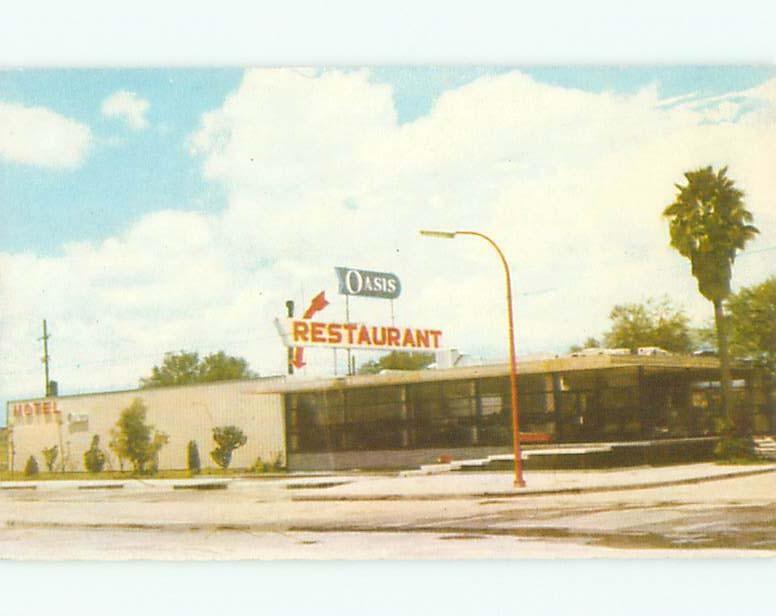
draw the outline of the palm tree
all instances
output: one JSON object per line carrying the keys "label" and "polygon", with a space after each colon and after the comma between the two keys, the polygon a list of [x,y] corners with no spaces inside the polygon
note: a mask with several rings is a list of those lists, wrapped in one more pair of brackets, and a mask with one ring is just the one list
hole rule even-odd
{"label": "palm tree", "polygon": [[722,303],[730,293],[732,266],[737,253],[760,231],[752,225],[753,216],[745,207],[743,200],[744,193],[735,187],[734,181],[727,177],[727,167],[722,167],[717,173],[709,166],[684,173],[687,185],[675,184],[678,192],[674,201],[663,211],[663,216],[670,220],[670,245],[690,260],[692,274],[697,280],[699,292],[713,304],[721,369],[722,409],[725,417],[732,421],[738,434],[747,430],[743,421],[730,414],[731,383],[726,326]]}

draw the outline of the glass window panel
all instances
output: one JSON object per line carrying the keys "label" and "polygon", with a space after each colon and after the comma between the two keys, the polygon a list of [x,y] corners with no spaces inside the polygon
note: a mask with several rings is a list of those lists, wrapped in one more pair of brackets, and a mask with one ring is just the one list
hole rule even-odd
{"label": "glass window panel", "polygon": [[546,398],[546,394],[542,393],[534,393],[532,394],[520,394],[518,396],[521,414],[542,414],[547,412]]}
{"label": "glass window panel", "polygon": [[392,420],[404,420],[405,412],[403,403],[391,403],[389,404],[377,404],[368,406],[356,407],[348,407],[347,411],[348,419],[348,423],[353,423],[370,422]]}
{"label": "glass window panel", "polygon": [[483,417],[500,414],[504,408],[504,403],[501,395],[485,395],[480,397],[481,407],[481,412]]}
{"label": "glass window panel", "polygon": [[501,395],[508,394],[510,390],[510,386],[508,377],[501,378],[491,378],[481,379],[479,382],[479,391],[481,396],[496,395]]}
{"label": "glass window panel", "polygon": [[547,383],[548,379],[545,379],[545,375],[522,375],[518,374],[518,392],[541,392],[547,390],[552,391],[552,387],[551,382]]}
{"label": "glass window panel", "polygon": [[473,397],[475,393],[474,382],[472,381],[462,381],[458,382],[452,381],[450,382],[445,382],[442,387],[442,393],[445,399]]}
{"label": "glass window panel", "polygon": [[413,402],[412,408],[414,417],[420,420],[429,419],[435,417],[439,417],[443,415],[442,401],[438,398],[433,400],[422,400]]}
{"label": "glass window panel", "polygon": [[473,417],[476,412],[475,398],[459,398],[459,399],[446,400],[447,412],[447,416],[458,417]]}
{"label": "glass window panel", "polygon": [[415,400],[437,400],[441,398],[441,383],[420,383],[420,384],[407,385],[407,393],[409,398]]}
{"label": "glass window panel", "polygon": [[392,387],[373,387],[353,389],[346,392],[347,402],[347,406],[361,406],[394,402],[401,402],[403,396],[402,387],[398,386]]}
{"label": "glass window panel", "polygon": [[352,424],[347,427],[345,437],[345,441],[347,449],[355,450],[378,449],[393,449],[403,447],[404,434],[401,428],[386,426],[379,430],[375,430],[374,427],[366,424]]}

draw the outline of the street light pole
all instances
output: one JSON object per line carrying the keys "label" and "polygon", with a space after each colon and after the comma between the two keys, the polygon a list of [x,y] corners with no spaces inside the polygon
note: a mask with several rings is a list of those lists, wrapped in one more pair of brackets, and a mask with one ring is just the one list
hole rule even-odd
{"label": "street light pole", "polygon": [[504,255],[496,243],[489,237],[481,233],[473,231],[456,231],[452,232],[420,230],[422,236],[452,239],[459,235],[463,235],[479,237],[489,243],[496,251],[504,268],[506,285],[510,371],[511,404],[513,436],[514,462],[514,486],[519,487],[525,487],[525,482],[523,478],[519,425],[519,410],[517,380],[517,366],[514,337],[514,325],[512,301],[511,279],[509,267]]}

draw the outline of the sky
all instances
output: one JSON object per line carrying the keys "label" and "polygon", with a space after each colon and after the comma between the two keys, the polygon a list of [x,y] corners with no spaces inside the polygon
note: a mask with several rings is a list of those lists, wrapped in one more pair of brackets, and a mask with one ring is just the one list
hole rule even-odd
{"label": "sky", "polygon": [[[43,394],[42,319],[48,319],[52,376],[64,394],[134,387],[168,351],[224,352],[244,357],[262,376],[284,372],[286,356],[272,322],[290,298],[302,309],[322,289],[332,303],[320,317],[343,318],[345,299],[337,294],[336,265],[397,273],[404,289],[393,307],[397,324],[443,329],[445,345],[494,361],[506,357],[503,276],[493,250],[477,239],[439,240],[419,237],[418,229],[473,229],[494,237],[508,258],[514,283],[518,355],[563,353],[571,345],[606,330],[612,305],[667,296],[700,326],[712,319],[711,307],[698,293],[687,262],[668,246],[668,226],[661,216],[685,170],[727,164],[762,232],[734,264],[734,290],[776,274],[776,70],[770,66],[442,67],[85,70],[4,70],[0,76],[0,401]],[[377,324],[390,322],[391,306],[382,299],[353,298],[351,318]],[[305,376],[344,372],[344,352],[310,351]]]}

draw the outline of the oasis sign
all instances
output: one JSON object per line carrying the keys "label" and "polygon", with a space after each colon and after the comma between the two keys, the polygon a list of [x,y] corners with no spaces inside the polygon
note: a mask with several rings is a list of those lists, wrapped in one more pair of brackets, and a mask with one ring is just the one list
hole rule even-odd
{"label": "oasis sign", "polygon": [[371,297],[386,299],[397,299],[402,291],[400,281],[395,274],[384,272],[377,272],[345,267],[335,267],[339,285],[339,293],[345,295]]}
{"label": "oasis sign", "polygon": [[313,347],[350,348],[366,350],[417,350],[422,349],[437,350],[441,348],[442,330],[387,326],[372,326],[358,323],[326,322],[292,318],[290,319],[276,319],[276,325],[285,345],[289,347]]}

